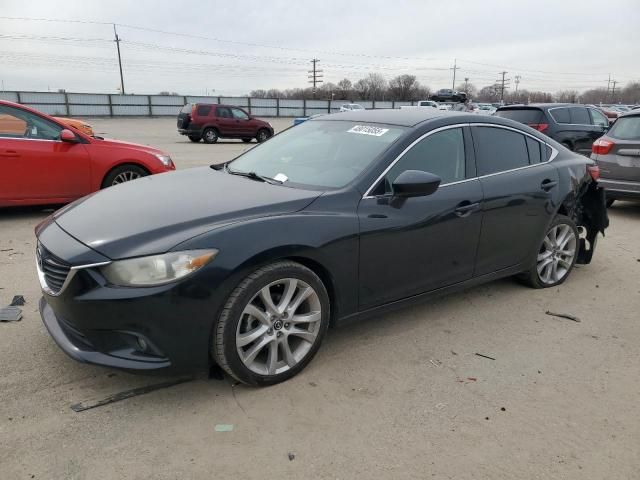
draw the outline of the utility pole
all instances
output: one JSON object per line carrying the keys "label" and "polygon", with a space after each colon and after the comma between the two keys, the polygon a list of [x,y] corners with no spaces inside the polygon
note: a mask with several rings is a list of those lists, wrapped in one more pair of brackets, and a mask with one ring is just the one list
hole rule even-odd
{"label": "utility pole", "polygon": [[455,86],[456,70],[460,68],[461,67],[457,67],[457,59],[454,58],[454,66],[449,69],[452,70],[453,70],[453,75],[452,90],[455,90]]}
{"label": "utility pole", "polygon": [[506,71],[499,72],[502,76],[501,82],[499,79],[498,82],[500,82],[500,97],[501,103],[504,103],[504,96],[505,88],[508,88],[508,85],[505,84],[510,80],[505,78],[505,77],[508,72]]}
{"label": "utility pole", "polygon": [[608,78],[607,85],[607,89],[606,96],[608,96],[609,95],[611,79],[611,75],[610,73]]}
{"label": "utility pole", "polygon": [[465,85],[464,90],[467,95],[468,95],[468,85],[469,77],[465,77]]}
{"label": "utility pole", "polygon": [[316,68],[319,61],[320,60],[315,58],[310,61],[313,65],[312,70],[308,71],[311,75],[307,75],[310,80],[307,82],[313,84],[313,88],[312,90],[314,100],[315,98],[317,89],[316,88],[318,83],[322,83],[324,81],[320,79],[324,76],[320,74],[323,72]]}
{"label": "utility pole", "polygon": [[611,91],[611,102],[614,103],[615,103],[615,96],[616,84],[619,83],[615,80],[612,80],[611,82],[612,86]]}
{"label": "utility pole", "polygon": [[116,29],[116,25],[114,23],[113,26],[115,38],[115,42],[117,46],[118,60],[119,64],[119,68],[121,83],[121,94],[125,94],[123,75],[121,58],[120,47],[120,39],[118,36]]}
{"label": "utility pole", "polygon": [[515,90],[516,95],[518,91],[519,82],[520,84],[521,77],[520,75],[516,75],[515,78],[515,86],[516,84]]}

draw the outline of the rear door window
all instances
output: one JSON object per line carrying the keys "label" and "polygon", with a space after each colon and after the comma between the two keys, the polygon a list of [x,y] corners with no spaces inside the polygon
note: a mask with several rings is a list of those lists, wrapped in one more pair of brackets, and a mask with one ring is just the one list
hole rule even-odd
{"label": "rear door window", "polygon": [[578,125],[590,125],[591,121],[587,109],[584,107],[569,107],[570,115],[570,123]]}
{"label": "rear door window", "polygon": [[502,109],[497,111],[496,115],[503,118],[507,118],[527,125],[544,123],[543,120],[543,113],[541,110],[533,108],[525,108],[521,109]]}
{"label": "rear door window", "polygon": [[496,173],[523,167],[529,165],[529,155],[525,138],[523,134],[502,128],[488,127],[472,127],[472,132],[478,170],[480,176]]}
{"label": "rear door window", "polygon": [[526,137],[526,141],[529,155],[529,160],[531,164],[541,163],[543,156],[543,144],[540,142],[530,137]]}
{"label": "rear door window", "polygon": [[571,117],[568,108],[554,108],[549,110],[550,115],[554,118],[555,121],[560,124],[571,124]]}
{"label": "rear door window", "polygon": [[198,116],[207,116],[210,114],[211,110],[211,105],[198,105],[196,110]]}
{"label": "rear door window", "polygon": [[232,108],[231,110],[232,114],[235,119],[245,120],[249,119],[248,115],[242,110],[237,108]]}
{"label": "rear door window", "polygon": [[217,107],[216,112],[217,117],[226,118],[232,118],[232,115],[229,108],[227,107]]}

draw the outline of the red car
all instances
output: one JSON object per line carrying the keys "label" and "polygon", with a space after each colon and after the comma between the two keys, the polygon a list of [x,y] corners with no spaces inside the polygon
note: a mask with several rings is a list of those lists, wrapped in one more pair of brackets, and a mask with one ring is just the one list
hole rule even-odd
{"label": "red car", "polygon": [[259,142],[265,141],[274,134],[274,129],[269,123],[252,116],[241,108],[229,105],[205,104],[186,104],[181,110],[177,119],[178,132],[182,135],[186,135],[193,142],[198,142],[202,139],[206,143],[216,143],[219,138],[236,138],[248,143],[254,138]]}
{"label": "red car", "polygon": [[24,205],[58,204],[67,203],[97,190],[148,175],[176,170],[172,160],[166,153],[150,147],[124,142],[88,136],[78,130],[72,131],[61,122],[52,117],[25,106],[0,100],[0,207]]}

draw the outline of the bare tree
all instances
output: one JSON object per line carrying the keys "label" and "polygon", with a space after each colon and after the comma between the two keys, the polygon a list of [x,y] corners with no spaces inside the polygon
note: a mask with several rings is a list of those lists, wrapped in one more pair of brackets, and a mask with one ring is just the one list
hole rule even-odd
{"label": "bare tree", "polygon": [[419,82],[417,81],[416,76],[405,74],[404,75],[400,75],[394,78],[389,81],[389,94],[391,98],[395,100],[406,101],[417,100],[417,92],[420,86]]}
{"label": "bare tree", "polygon": [[555,96],[556,101],[560,103],[577,103],[579,96],[579,92],[575,90],[561,90],[556,93]]}
{"label": "bare tree", "polygon": [[336,96],[340,97],[340,99],[349,99],[352,94],[352,90],[353,86],[351,81],[345,77],[337,83],[337,90]]}
{"label": "bare tree", "polygon": [[466,93],[468,98],[471,98],[475,99],[478,93],[477,87],[473,84],[468,82],[464,82],[464,83],[459,84],[456,88],[457,91]]}

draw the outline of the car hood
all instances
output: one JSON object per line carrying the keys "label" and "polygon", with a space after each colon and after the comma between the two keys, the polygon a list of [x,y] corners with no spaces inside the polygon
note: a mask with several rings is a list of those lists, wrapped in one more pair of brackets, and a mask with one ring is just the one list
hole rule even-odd
{"label": "car hood", "polygon": [[203,167],[149,176],[109,188],[84,198],[62,209],[54,215],[55,222],[71,236],[98,252],[112,259],[117,259],[165,252],[188,239],[224,225],[261,217],[285,214],[302,210],[323,192],[290,188],[261,182]]}
{"label": "car hood", "polygon": [[93,143],[100,146],[114,147],[125,148],[131,148],[137,150],[142,150],[152,154],[161,154],[166,155],[166,153],[158,149],[145,145],[129,142],[106,138],[100,139],[94,139]]}

